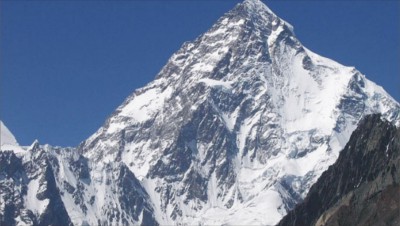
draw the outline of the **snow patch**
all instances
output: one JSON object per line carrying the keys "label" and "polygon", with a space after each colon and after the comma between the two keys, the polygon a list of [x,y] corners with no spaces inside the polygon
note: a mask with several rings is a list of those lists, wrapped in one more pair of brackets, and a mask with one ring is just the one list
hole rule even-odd
{"label": "snow patch", "polygon": [[272,31],[269,37],[268,38],[267,43],[268,41],[268,46],[270,47],[274,46],[274,45],[276,41],[276,40],[282,31],[284,31],[284,28],[281,26],[279,26],[276,30]]}
{"label": "snow patch", "polygon": [[25,204],[26,208],[31,210],[38,216],[42,214],[45,210],[47,207],[49,203],[49,199],[39,200],[36,196],[39,191],[39,179],[34,179],[36,180],[31,180],[28,185],[28,189],[27,194],[25,197]]}
{"label": "snow patch", "polygon": [[[143,122],[149,120],[154,114],[156,112],[161,108],[166,100],[171,96],[173,89],[170,87],[162,91],[159,87],[157,88],[151,88],[140,94],[134,96],[133,99],[120,109],[120,116],[130,117],[138,122]],[[109,131],[111,133],[117,129],[110,126]]]}
{"label": "snow patch", "polygon": [[231,90],[232,88],[232,82],[226,81],[215,80],[213,79],[212,79],[205,78],[201,79],[197,82],[205,84],[207,86],[215,88],[221,88],[223,90]]}

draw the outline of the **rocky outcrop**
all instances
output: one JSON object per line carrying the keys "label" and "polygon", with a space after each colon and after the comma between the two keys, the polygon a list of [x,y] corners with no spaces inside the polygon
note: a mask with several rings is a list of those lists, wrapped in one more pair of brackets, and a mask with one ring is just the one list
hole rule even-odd
{"label": "rocky outcrop", "polygon": [[400,225],[400,129],[389,122],[381,119],[381,114],[366,116],[359,124],[335,164],[329,167],[312,187],[305,200],[285,216],[278,225],[283,226],[301,226],[314,225],[319,226],[360,225]]}

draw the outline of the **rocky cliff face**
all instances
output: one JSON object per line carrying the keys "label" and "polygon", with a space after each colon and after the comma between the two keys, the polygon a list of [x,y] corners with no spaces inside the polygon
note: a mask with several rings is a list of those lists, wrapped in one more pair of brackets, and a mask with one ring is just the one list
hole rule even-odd
{"label": "rocky cliff face", "polygon": [[[65,149],[46,146],[40,146],[49,162],[66,211],[73,224],[139,224],[143,223],[178,224],[275,224],[302,199],[323,171],[334,162],[361,118],[368,113],[382,113],[384,118],[399,124],[399,105],[383,89],[367,79],[356,69],[344,66],[316,54],[305,48],[295,36],[291,25],[278,17],[259,0],[246,0],[221,17],[207,32],[191,42],[185,43],[167,62],[153,82],[134,92],[112,115],[98,131],[76,148]],[[29,150],[20,154],[23,161],[30,161],[32,154]]]}
{"label": "rocky cliff face", "polygon": [[93,186],[97,184],[92,182],[91,175],[95,173],[91,171],[88,160],[76,153],[76,149],[52,147],[47,145],[41,146],[36,142],[30,147],[19,147],[26,150],[1,150],[0,157],[0,225],[67,225],[78,224],[89,225],[98,224],[102,225],[111,224],[131,225],[135,224],[158,225],[154,220],[152,205],[149,201],[148,195],[134,175],[125,165],[121,164],[108,165],[103,174],[107,190]]}
{"label": "rocky cliff face", "polygon": [[381,115],[371,115],[362,120],[357,128],[353,133],[348,143],[340,155],[336,163],[328,168],[312,187],[305,200],[286,215],[278,225],[297,225],[301,226],[310,225],[327,226],[350,225],[400,225],[400,129],[395,127],[392,123],[381,119]]}
{"label": "rocky cliff face", "polygon": [[71,220],[64,206],[61,196],[62,195],[57,185],[54,173],[55,169],[51,158],[49,158],[45,152],[39,148],[38,143],[34,143],[28,151],[30,156],[25,159],[19,157],[12,151],[0,151],[0,158],[0,225],[26,224],[37,225],[71,225]]}

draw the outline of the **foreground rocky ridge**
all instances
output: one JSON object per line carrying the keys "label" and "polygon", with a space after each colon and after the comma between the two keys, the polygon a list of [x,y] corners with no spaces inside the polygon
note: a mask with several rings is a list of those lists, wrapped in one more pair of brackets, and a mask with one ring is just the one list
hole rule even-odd
{"label": "foreground rocky ridge", "polygon": [[363,119],[352,135],[348,143],[340,155],[336,163],[323,173],[316,183],[312,186],[305,200],[288,213],[278,225],[282,226],[286,225],[297,226],[314,225],[318,226],[355,225],[400,225],[400,129],[395,127],[392,123],[381,119],[381,115],[371,115]]}
{"label": "foreground rocky ridge", "polygon": [[[76,148],[59,148],[46,145],[38,146],[44,163],[53,175],[55,183],[44,180],[26,179],[22,184],[28,191],[13,189],[22,199],[21,204],[7,212],[7,218],[25,222],[21,212],[30,210],[36,219],[41,219],[51,198],[37,198],[44,184],[55,184],[54,197],[59,197],[71,223],[75,225],[115,224],[122,225],[155,224],[245,224],[275,224],[291,209],[304,198],[311,186],[328,166],[334,163],[358,122],[365,114],[382,113],[382,117],[399,124],[399,105],[383,89],[367,79],[358,71],[317,55],[304,47],[295,36],[291,25],[278,17],[259,0],[246,0],[224,15],[205,33],[192,42],[187,42],[172,56],[153,82],[133,93],[112,115],[98,131]],[[15,150],[8,155],[15,155],[23,164],[32,160],[32,149],[27,148],[17,151],[12,147],[2,145],[2,150]],[[0,199],[12,200],[14,193],[2,189]],[[35,196],[44,207],[40,210],[30,206],[28,200],[36,202]],[[1,172],[7,181],[16,181],[5,167]],[[23,165],[21,172],[27,172]]]}

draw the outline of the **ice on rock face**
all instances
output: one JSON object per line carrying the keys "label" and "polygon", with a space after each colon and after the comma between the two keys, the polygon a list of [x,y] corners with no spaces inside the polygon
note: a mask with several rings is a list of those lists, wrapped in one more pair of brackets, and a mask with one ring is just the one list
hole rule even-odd
{"label": "ice on rock face", "polygon": [[55,178],[55,183],[62,192],[60,197],[73,224],[156,224],[168,225],[177,224],[241,224],[274,225],[289,210],[302,200],[310,187],[328,166],[333,164],[361,118],[369,113],[381,113],[384,118],[399,124],[399,104],[382,89],[356,70],[320,56],[305,48],[294,35],[292,26],[281,19],[259,0],[246,0],[224,15],[205,33],[193,41],[185,43],[169,60],[153,81],[127,98],[98,131],[76,148],[68,149],[37,146],[38,151],[27,154],[22,161],[28,161],[35,156],[45,156]]}

